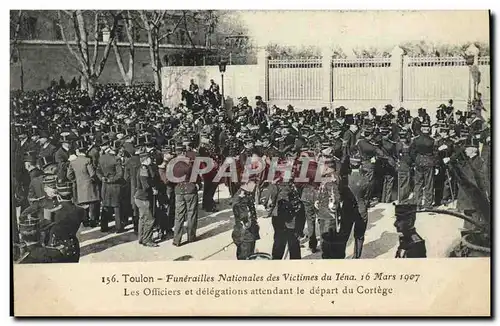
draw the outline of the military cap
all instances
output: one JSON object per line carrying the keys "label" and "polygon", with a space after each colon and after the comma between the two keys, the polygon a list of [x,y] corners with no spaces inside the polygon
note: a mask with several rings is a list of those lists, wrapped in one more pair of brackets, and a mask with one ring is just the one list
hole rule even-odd
{"label": "military cap", "polygon": [[24,162],[28,162],[34,164],[37,162],[37,157],[36,157],[34,152],[32,151],[24,154],[23,160]]}
{"label": "military cap", "polygon": [[59,138],[59,142],[64,143],[68,143],[72,140],[70,139],[71,137],[71,133],[66,131],[61,133]]}
{"label": "military cap", "polygon": [[43,185],[48,187],[55,188],[56,186],[57,179],[57,175],[53,174],[45,174],[42,179],[42,181]]}
{"label": "military cap", "polygon": [[147,151],[143,150],[145,151],[141,151],[139,154],[139,156],[141,159],[145,159],[146,158],[151,157],[151,153]]}
{"label": "military cap", "polygon": [[473,136],[468,135],[465,142],[465,147],[470,147],[479,148],[480,144],[480,139]]}
{"label": "military cap", "polygon": [[355,123],[354,116],[353,114],[349,114],[345,115],[345,122],[347,125],[351,125]]}
{"label": "military cap", "polygon": [[436,108],[442,109],[446,109],[447,108],[446,104],[441,104]]}
{"label": "military cap", "polygon": [[43,130],[39,131],[39,137],[42,138],[47,138],[45,139],[49,138],[49,136],[47,132]]}
{"label": "military cap", "polygon": [[394,107],[390,104],[386,104],[388,105],[385,105],[384,109],[388,112],[391,112]]}
{"label": "military cap", "polygon": [[71,182],[57,182],[56,187],[57,193],[61,195],[62,196],[68,196],[72,194],[72,190],[73,190]]}
{"label": "military cap", "polygon": [[52,155],[48,155],[50,156],[41,157],[40,160],[42,168],[48,167],[47,166],[55,163],[54,157]]}
{"label": "military cap", "polygon": [[262,97],[259,95],[255,97],[255,101],[256,100],[262,101]]}
{"label": "military cap", "polygon": [[255,253],[250,255],[245,259],[247,260],[272,260],[272,256],[270,254],[259,252],[260,253]]}
{"label": "military cap", "polygon": [[446,126],[443,126],[439,127],[439,132],[442,133],[448,133],[450,130],[450,128]]}
{"label": "military cap", "polygon": [[87,148],[88,144],[86,141],[80,139],[80,140],[75,141],[75,148],[79,150],[85,150]]}
{"label": "military cap", "polygon": [[399,231],[412,229],[414,227],[414,223],[416,219],[417,208],[417,204],[399,204],[395,206],[395,216],[396,220],[394,224]]}

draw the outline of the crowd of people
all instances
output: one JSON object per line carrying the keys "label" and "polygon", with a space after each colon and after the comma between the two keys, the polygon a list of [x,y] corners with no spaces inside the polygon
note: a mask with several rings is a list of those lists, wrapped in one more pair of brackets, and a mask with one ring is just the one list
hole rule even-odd
{"label": "crowd of people", "polygon": [[[296,110],[290,105],[285,109],[269,106],[257,95],[253,106],[245,96],[231,109],[225,109],[217,85],[212,81],[209,89],[202,92],[192,80],[183,102],[173,109],[161,105],[161,94],[148,84],[132,86],[104,85],[97,88],[93,99],[84,91],[61,84],[40,91],[13,92],[11,96],[12,132],[11,142],[12,206],[21,208],[19,217],[13,209],[13,240],[20,249],[20,262],[66,262],[79,260],[79,245],[76,235],[79,227],[100,227],[101,232],[112,232],[108,222],[114,220],[114,231],[121,234],[130,223],[138,235],[138,243],[147,247],[158,247],[157,240],[172,237],[174,246],[181,246],[184,231],[188,242],[196,241],[198,214],[198,193],[202,191],[202,210],[215,213],[218,209],[214,198],[217,188],[223,182],[229,189],[234,216],[233,240],[237,247],[236,259],[252,259],[256,242],[260,237],[256,206],[262,204],[274,227],[273,259],[282,259],[287,247],[290,259],[301,259],[301,244],[307,244],[313,252],[317,251],[319,238],[323,258],[345,258],[347,242],[353,229],[355,239],[354,258],[361,258],[370,207],[378,202],[403,204],[418,209],[457,203],[456,208],[480,223],[489,223],[489,218],[478,210],[478,205],[489,204],[491,174],[490,143],[490,126],[476,110],[455,111],[452,100],[439,107],[434,119],[422,108],[414,118],[408,110],[390,105],[352,114],[343,105],[334,109]],[[401,214],[396,226],[401,235],[399,257],[425,257],[425,249],[413,226],[414,216]],[[173,173],[176,177],[189,176],[198,156],[210,157],[217,166],[196,178],[174,183],[168,176],[169,162],[178,157],[185,158],[174,165]],[[281,167],[270,180],[263,173],[244,180],[241,176],[249,158],[258,158],[265,162],[267,172],[276,164]],[[229,161],[237,165],[237,176],[215,180],[214,175]],[[304,158],[308,158],[306,171],[310,181],[295,182],[293,178],[303,171]],[[29,236],[34,223],[38,231],[36,240]],[[476,225],[468,223],[463,227],[473,232]],[[479,197],[470,197],[471,189],[477,193]],[[326,166],[318,164],[321,158]]]}

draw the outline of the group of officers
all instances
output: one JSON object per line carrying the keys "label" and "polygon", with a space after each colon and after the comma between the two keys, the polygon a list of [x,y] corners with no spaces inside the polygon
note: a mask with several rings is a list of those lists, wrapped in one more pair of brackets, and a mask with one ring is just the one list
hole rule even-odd
{"label": "group of officers", "polygon": [[[380,116],[375,108],[351,115],[346,108],[296,111],[291,105],[284,109],[270,107],[257,95],[254,107],[247,98],[240,98],[238,105],[228,110],[208,96],[198,93],[191,108],[182,103],[171,109],[160,105],[160,95],[147,85],[131,86],[107,85],[99,88],[92,99],[80,91],[63,89],[14,94],[11,99],[12,119],[12,171],[13,207],[21,207],[20,215],[13,214],[13,239],[21,248],[20,260],[24,262],[51,261],[79,261],[77,232],[81,224],[87,227],[100,226],[101,232],[110,232],[109,221],[115,219],[114,232],[123,233],[127,224],[133,224],[139,243],[147,247],[158,247],[158,241],[173,237],[173,246],[182,246],[183,232],[187,232],[187,243],[196,241],[198,214],[198,192],[202,190],[202,210],[217,212],[215,197],[220,182],[229,188],[235,223],[232,238],[237,248],[236,259],[254,259],[255,244],[260,237],[256,206],[262,204],[274,228],[272,259],[301,259],[301,245],[306,243],[313,252],[317,251],[319,237],[323,258],[346,258],[346,245],[353,228],[355,237],[353,259],[361,257],[368,217],[368,209],[377,202],[406,204],[424,208],[458,200],[457,208],[474,216],[467,197],[448,166],[460,163],[489,197],[490,139],[489,126],[477,111],[455,112],[452,101],[439,107],[434,125],[424,109],[419,109],[417,117],[412,118],[408,110],[385,106]],[[410,216],[403,214],[397,228],[404,248],[419,247],[422,241],[416,234]],[[190,179],[196,156],[211,157],[216,163],[214,169],[195,180]],[[236,161],[238,178],[225,178],[215,183],[216,172],[228,159]],[[267,163],[261,174],[243,178],[246,162],[253,157]],[[171,159],[185,157],[188,162],[177,162],[172,172],[176,178],[187,176],[186,182],[175,183],[168,178],[167,167]],[[293,182],[301,172],[304,157],[308,157],[307,182]],[[267,174],[273,157],[278,157],[279,171],[270,179]],[[29,232],[36,221],[42,235],[32,240]],[[423,257],[425,253],[406,250],[404,257]],[[190,85],[191,92],[199,88]]]}

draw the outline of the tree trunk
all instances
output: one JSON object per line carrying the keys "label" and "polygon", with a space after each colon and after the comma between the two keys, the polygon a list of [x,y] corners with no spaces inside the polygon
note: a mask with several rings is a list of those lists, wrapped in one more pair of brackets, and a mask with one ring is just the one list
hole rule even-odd
{"label": "tree trunk", "polygon": [[23,64],[19,49],[19,47],[17,47],[17,54],[19,62],[20,68],[20,87],[21,91],[24,91],[24,75]]}

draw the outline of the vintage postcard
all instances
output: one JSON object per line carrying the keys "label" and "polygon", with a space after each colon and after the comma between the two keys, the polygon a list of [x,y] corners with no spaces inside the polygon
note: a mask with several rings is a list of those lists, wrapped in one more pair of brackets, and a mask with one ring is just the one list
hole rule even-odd
{"label": "vintage postcard", "polygon": [[100,10],[10,10],[10,121],[11,253],[13,268],[13,315],[20,316],[491,316],[491,310],[491,92],[490,11],[360,11]]}

